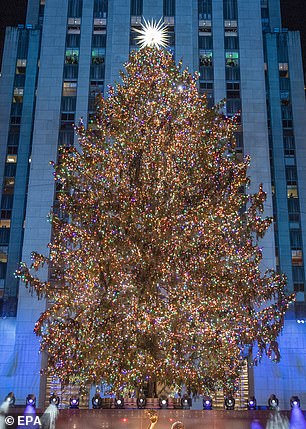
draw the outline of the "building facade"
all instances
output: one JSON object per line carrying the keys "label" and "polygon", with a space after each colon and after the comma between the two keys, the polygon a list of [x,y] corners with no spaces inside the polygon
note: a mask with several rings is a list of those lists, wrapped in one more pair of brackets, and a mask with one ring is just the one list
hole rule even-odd
{"label": "building facade", "polygon": [[305,97],[299,33],[282,30],[279,0],[132,0],[29,0],[26,25],[7,29],[0,86],[0,180],[1,200],[0,223],[0,333],[0,398],[13,390],[19,403],[23,403],[28,393],[35,393],[42,403],[46,391],[45,380],[38,374],[45,358],[38,353],[39,343],[33,332],[34,325],[47,303],[43,300],[37,301],[14,276],[19,260],[29,263],[32,250],[46,254],[52,231],[46,217],[57,198],[50,161],[56,160],[58,146],[77,144],[72,125],[82,117],[84,122],[90,123],[94,110],[95,95],[107,92],[107,85],[119,80],[119,72],[128,58],[130,50],[136,48],[134,28],[140,26],[142,18],[159,20],[161,16],[168,27],[169,46],[177,61],[181,59],[190,71],[200,71],[199,90],[206,93],[210,104],[227,99],[224,114],[230,116],[241,111],[237,133],[237,151],[251,156],[250,174],[254,191],[262,182],[267,195],[266,214],[275,217],[274,229],[269,230],[262,242],[264,257],[263,268],[275,267],[288,275],[288,290],[296,292],[297,301],[288,313],[284,330],[279,341],[283,359],[278,366],[265,360],[250,373],[250,392],[255,394],[258,404],[266,404],[268,396],[273,392],[279,397],[281,407],[287,409],[291,395],[298,395],[306,407],[306,362],[304,356],[306,347],[305,274],[306,236],[306,190]]}

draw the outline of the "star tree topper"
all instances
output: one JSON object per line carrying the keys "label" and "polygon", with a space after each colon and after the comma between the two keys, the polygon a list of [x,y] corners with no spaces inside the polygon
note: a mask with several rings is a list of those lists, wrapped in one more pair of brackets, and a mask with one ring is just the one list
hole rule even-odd
{"label": "star tree topper", "polygon": [[141,29],[135,28],[133,29],[140,35],[136,37],[141,49],[147,47],[156,47],[158,50],[162,47],[166,47],[168,42],[168,36],[166,27],[161,18],[158,22],[157,22],[152,19],[150,22],[144,19],[144,23],[141,24]]}

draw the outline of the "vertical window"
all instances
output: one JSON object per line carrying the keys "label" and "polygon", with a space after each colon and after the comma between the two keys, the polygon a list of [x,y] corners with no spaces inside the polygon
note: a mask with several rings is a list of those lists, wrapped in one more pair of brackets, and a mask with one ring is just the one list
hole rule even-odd
{"label": "vertical window", "polygon": [[82,0],[68,0],[68,17],[81,17],[82,15]]}
{"label": "vertical window", "polygon": [[166,16],[175,16],[175,0],[164,0],[163,7],[163,15]]}
{"label": "vertical window", "polygon": [[143,12],[143,0],[131,0],[131,16],[142,16]]}
{"label": "vertical window", "polygon": [[105,48],[94,48],[96,49],[92,49],[92,64],[98,65],[100,64],[104,64],[105,58]]}
{"label": "vertical window", "polygon": [[224,14],[224,20],[237,20],[238,18],[237,4],[237,0],[223,0]]}
{"label": "vertical window", "polygon": [[211,20],[212,18],[212,0],[198,0],[198,8],[199,20]]}
{"label": "vertical window", "polygon": [[226,66],[233,67],[238,67],[239,65],[239,52],[237,51],[229,51],[231,52],[226,52]]}
{"label": "vertical window", "polygon": [[78,64],[79,58],[79,49],[75,48],[75,49],[68,48],[70,49],[66,49],[65,56],[65,64]]}
{"label": "vertical window", "polygon": [[77,92],[77,83],[75,82],[64,82],[63,85],[63,97],[69,97],[76,96]]}
{"label": "vertical window", "polygon": [[8,247],[6,246],[0,246],[0,262],[2,263],[6,263],[8,258]]}
{"label": "vertical window", "polygon": [[68,21],[67,34],[70,35],[70,34],[79,35],[80,33],[81,20],[80,18],[70,17],[69,16]]}
{"label": "vertical window", "polygon": [[26,59],[17,59],[16,70],[16,74],[20,74],[23,75],[25,74],[27,61]]}
{"label": "vertical window", "polygon": [[108,6],[108,0],[94,0],[94,18],[98,18],[103,19],[107,18]]}
{"label": "vertical window", "polygon": [[13,103],[21,103],[23,102],[24,88],[20,88],[16,87],[14,88],[13,99]]}

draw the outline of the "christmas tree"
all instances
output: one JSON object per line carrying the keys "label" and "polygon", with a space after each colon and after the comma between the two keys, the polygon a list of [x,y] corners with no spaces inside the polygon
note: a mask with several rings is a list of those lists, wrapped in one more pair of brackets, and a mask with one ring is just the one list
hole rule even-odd
{"label": "christmas tree", "polygon": [[[258,358],[265,352],[277,361],[279,355],[276,340],[283,326],[284,315],[292,298],[285,295],[285,278],[272,270],[262,273],[259,267],[262,257],[259,241],[272,221],[263,215],[265,194],[261,186],[256,194],[248,194],[249,179],[247,175],[249,159],[239,160],[235,151],[234,122],[220,115],[218,108],[207,109],[205,97],[198,94],[197,79],[175,64],[171,53],[156,47],[146,47],[131,54],[122,77],[122,83],[110,88],[107,98],[99,97],[94,123],[87,129],[81,122],[77,128],[79,147],[61,147],[55,172],[61,215],[51,214],[53,236],[48,257],[34,253],[31,268],[22,263],[17,274],[39,296],[48,298],[48,307],[38,320],[34,331],[41,337],[41,349],[48,353],[47,374],[56,376],[65,384],[74,382],[83,385],[105,382],[116,392],[121,389],[135,390],[148,382],[160,382],[175,389],[185,384],[191,391],[206,394],[217,388],[233,389],[245,357],[256,344]],[[49,266],[49,281],[41,281],[36,272],[44,262]]]}

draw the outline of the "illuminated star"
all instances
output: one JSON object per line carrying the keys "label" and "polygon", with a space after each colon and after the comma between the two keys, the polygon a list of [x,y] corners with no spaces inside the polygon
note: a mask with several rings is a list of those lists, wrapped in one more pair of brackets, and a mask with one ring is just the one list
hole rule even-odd
{"label": "illuminated star", "polygon": [[161,19],[157,22],[152,19],[151,22],[144,20],[144,24],[141,25],[141,29],[134,28],[134,31],[138,32],[140,35],[136,37],[140,46],[140,48],[148,47],[154,47],[159,48],[167,46],[168,38],[167,30],[164,24]]}

